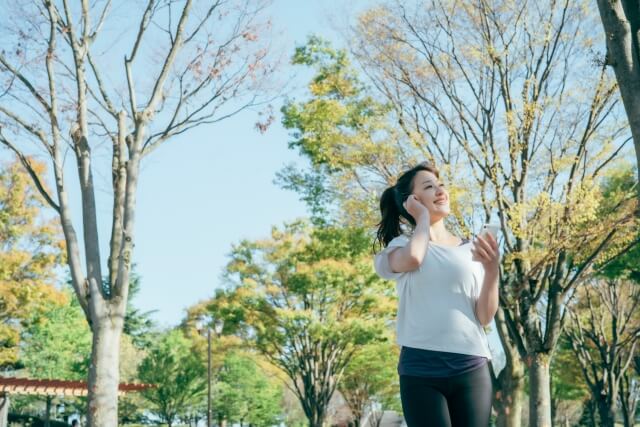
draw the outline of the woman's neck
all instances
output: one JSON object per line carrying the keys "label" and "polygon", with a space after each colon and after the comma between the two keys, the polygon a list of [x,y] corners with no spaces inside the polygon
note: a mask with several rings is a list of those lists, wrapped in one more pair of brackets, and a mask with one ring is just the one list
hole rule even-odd
{"label": "woman's neck", "polygon": [[446,229],[443,218],[430,225],[430,229],[429,233],[430,237],[430,240],[437,244],[441,243],[444,244],[450,244],[454,240],[458,240],[458,238],[453,235]]}

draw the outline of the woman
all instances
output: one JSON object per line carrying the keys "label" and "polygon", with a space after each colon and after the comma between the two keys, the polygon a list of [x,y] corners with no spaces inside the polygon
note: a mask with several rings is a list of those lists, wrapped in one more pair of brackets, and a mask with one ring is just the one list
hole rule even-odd
{"label": "woman", "polygon": [[[397,338],[401,351],[398,368],[402,406],[408,427],[439,426],[486,427],[489,423],[492,398],[492,385],[487,362],[491,357],[483,327],[492,321],[498,306],[499,251],[496,240],[490,235],[477,236],[473,242],[461,239],[447,230],[443,219],[450,213],[449,196],[436,168],[428,163],[422,163],[400,175],[396,185],[386,189],[381,196],[380,205],[382,217],[377,233],[377,239],[384,248],[375,258],[376,271],[383,279],[396,279],[399,298],[397,321]],[[403,228],[409,228],[408,233],[403,232]]]}

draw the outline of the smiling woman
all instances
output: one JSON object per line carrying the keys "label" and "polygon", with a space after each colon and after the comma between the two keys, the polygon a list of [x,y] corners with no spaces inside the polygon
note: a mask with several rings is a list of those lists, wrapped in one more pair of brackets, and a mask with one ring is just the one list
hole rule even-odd
{"label": "smiling woman", "polygon": [[423,162],[403,173],[394,185],[383,192],[380,202],[381,216],[377,236],[384,249],[374,257],[376,270],[381,277],[396,280],[399,297],[397,320],[397,339],[402,348],[398,367],[404,416],[409,427],[426,425],[487,426],[491,410],[492,388],[487,361],[491,356],[483,326],[491,322],[498,306],[498,276],[499,254],[496,240],[491,236],[478,236],[473,243],[452,234],[446,229],[444,220],[450,213],[449,196],[436,168],[431,164]]}

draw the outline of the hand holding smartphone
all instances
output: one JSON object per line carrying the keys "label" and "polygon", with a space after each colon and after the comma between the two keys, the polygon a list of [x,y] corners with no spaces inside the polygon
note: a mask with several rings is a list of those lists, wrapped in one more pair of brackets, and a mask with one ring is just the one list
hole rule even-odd
{"label": "hand holding smartphone", "polygon": [[[478,237],[482,237],[482,239],[474,239],[474,246],[472,249],[473,260],[476,261],[481,262],[486,271],[498,272],[499,266],[499,261],[500,257],[499,252],[499,246],[497,242],[498,233],[501,228],[499,224],[491,223],[484,223]],[[493,242],[488,238],[488,234],[492,236]]]}

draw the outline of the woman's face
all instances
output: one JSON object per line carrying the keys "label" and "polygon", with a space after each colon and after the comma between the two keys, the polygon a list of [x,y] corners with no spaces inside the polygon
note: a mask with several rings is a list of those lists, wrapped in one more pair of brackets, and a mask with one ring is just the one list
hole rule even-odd
{"label": "woman's face", "polygon": [[419,171],[414,177],[412,194],[414,194],[418,199],[428,210],[432,221],[438,220],[447,216],[450,212],[449,195],[445,188],[443,183],[432,173],[427,171]]}

